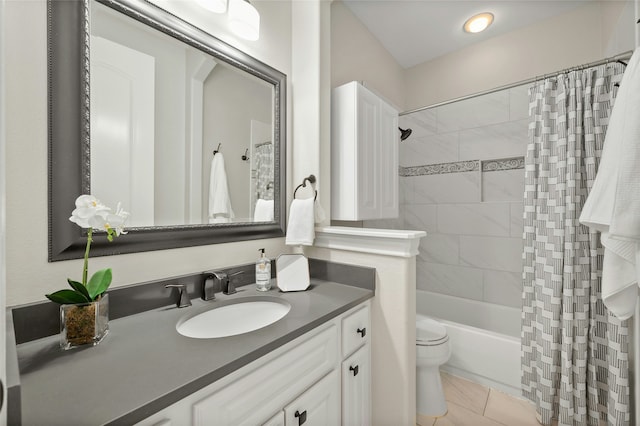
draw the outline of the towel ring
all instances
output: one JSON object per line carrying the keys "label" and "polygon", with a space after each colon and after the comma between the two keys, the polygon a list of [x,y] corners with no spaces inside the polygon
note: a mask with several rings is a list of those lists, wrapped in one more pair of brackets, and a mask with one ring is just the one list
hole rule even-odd
{"label": "towel ring", "polygon": [[[307,180],[311,185],[315,184],[316,180],[315,176],[313,175],[309,175],[308,177],[304,178],[303,182],[295,188],[293,196],[294,200],[296,198],[296,194],[299,188],[308,186],[306,184]],[[314,202],[315,201],[317,200],[317,190],[315,190]]]}

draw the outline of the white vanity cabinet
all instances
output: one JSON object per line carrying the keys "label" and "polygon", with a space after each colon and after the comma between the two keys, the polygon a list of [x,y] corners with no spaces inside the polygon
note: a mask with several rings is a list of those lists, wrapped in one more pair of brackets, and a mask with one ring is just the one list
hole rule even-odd
{"label": "white vanity cabinet", "polygon": [[331,212],[333,220],[358,220],[388,218],[398,217],[398,155],[399,149],[398,112],[395,108],[358,82],[354,81],[333,89],[332,106],[332,135],[331,156],[332,190]]}
{"label": "white vanity cabinet", "polygon": [[341,367],[342,385],[342,424],[346,426],[359,426],[371,424],[371,389],[370,314],[370,310],[367,304],[345,316],[342,322],[342,356],[344,360]]}
{"label": "white vanity cabinet", "polygon": [[[359,424],[370,424],[370,377],[369,356],[370,302],[368,301],[290,342],[144,420],[138,425],[216,425],[252,425],[279,426]],[[354,375],[347,365],[357,365],[358,374]]]}

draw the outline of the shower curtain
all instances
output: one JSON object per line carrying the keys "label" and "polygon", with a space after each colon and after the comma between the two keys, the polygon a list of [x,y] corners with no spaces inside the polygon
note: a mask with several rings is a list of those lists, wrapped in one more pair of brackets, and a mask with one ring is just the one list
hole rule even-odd
{"label": "shower curtain", "polygon": [[598,234],[578,222],[582,207],[593,184],[601,155],[607,124],[624,68],[622,64],[614,63],[582,70],[576,70],[537,82],[529,91],[530,111],[529,140],[525,162],[522,342],[522,393],[535,404],[538,421],[549,426],[553,417],[560,425],[629,425],[629,397],[628,322],[616,319],[603,305],[601,295],[601,276],[603,251]]}
{"label": "shower curtain", "polygon": [[273,200],[274,178],[274,165],[273,144],[269,141],[256,145],[254,156],[256,157],[255,165],[256,171],[256,190],[255,199]]}

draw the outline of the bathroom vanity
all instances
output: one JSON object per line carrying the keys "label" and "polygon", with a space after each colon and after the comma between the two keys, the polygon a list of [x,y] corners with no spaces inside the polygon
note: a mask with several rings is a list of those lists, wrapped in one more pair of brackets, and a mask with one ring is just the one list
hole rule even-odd
{"label": "bathroom vanity", "polygon": [[[240,286],[234,296],[217,293],[214,301],[192,299],[193,307],[177,308],[174,300],[167,299],[167,305],[111,320],[109,334],[99,346],[62,352],[58,346],[58,334],[17,344],[20,385],[22,424],[137,424],[145,425],[256,424],[285,425],[312,424],[370,423],[370,306],[374,291],[375,271],[369,268],[359,268],[368,274],[370,285],[356,286],[333,281],[330,275],[311,279],[311,286],[308,291],[283,293],[276,289],[259,294],[253,285]],[[292,307],[285,317],[268,326],[248,333],[212,339],[200,339],[181,336],[175,328],[181,320],[198,312],[243,299],[252,300],[258,297],[276,299]]]}
{"label": "bathroom vanity", "polygon": [[210,385],[138,423],[140,425],[209,425],[213,424],[228,425],[300,425],[305,423],[331,425],[346,424],[370,424],[370,348],[369,344],[370,318],[370,302],[365,302]]}

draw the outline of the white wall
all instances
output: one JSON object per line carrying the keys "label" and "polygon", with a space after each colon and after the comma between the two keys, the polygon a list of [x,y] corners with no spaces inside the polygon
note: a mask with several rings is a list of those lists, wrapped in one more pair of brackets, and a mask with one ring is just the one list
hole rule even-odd
{"label": "white wall", "polygon": [[602,59],[613,54],[633,49],[633,13],[622,13],[631,7],[626,4],[631,2],[610,1],[606,2],[595,2],[558,16],[470,46],[405,70],[405,111],[514,83],[569,67]]}
{"label": "white wall", "polygon": [[[5,148],[6,144],[5,137],[5,100],[4,77],[5,63],[4,33],[0,31],[0,312],[5,312],[6,300],[6,210],[5,205],[6,171]],[[5,315],[1,316],[0,323],[0,381],[2,382],[3,394],[0,403],[3,407],[0,410],[0,425],[6,425],[7,419],[7,396],[6,363],[6,332]],[[5,26],[4,10],[5,6],[5,0],[0,0],[0,29]]]}
{"label": "white wall", "polygon": [[[7,306],[42,300],[45,294],[65,287],[67,277],[79,278],[82,268],[82,260],[47,263],[47,99],[46,4],[44,0],[7,2],[6,6],[4,32],[6,47],[5,55],[7,115],[6,119],[7,233]],[[269,257],[289,250],[283,244],[283,239],[271,239],[95,258],[90,260],[90,269],[94,271],[101,268],[112,267],[114,275],[113,287],[219,267],[251,262],[256,259],[258,248],[265,247]],[[205,30],[288,75],[291,75],[291,3],[286,1],[255,2],[261,16],[261,39],[256,42],[241,41],[230,33],[223,18],[214,16],[191,2],[168,2],[174,14],[187,18]],[[288,98],[287,116],[291,117],[291,102]],[[286,137],[290,140],[291,129],[289,124]]]}
{"label": "white wall", "polygon": [[325,0],[292,1],[292,81],[295,110],[293,117],[293,144],[287,147],[292,150],[293,168],[293,184],[288,188],[293,189],[302,182],[304,178],[312,174],[316,177],[316,188],[318,192],[318,202],[326,213],[330,211],[330,73],[331,66],[330,47],[330,2]]}
{"label": "white wall", "polygon": [[335,87],[354,80],[364,81],[366,86],[373,90],[397,106],[399,110],[404,110],[404,93],[405,89],[404,78],[404,71],[391,55],[374,36],[341,1],[334,1],[331,6],[331,86]]}

